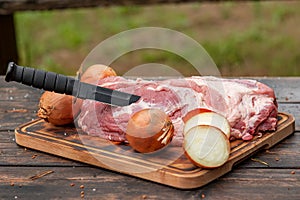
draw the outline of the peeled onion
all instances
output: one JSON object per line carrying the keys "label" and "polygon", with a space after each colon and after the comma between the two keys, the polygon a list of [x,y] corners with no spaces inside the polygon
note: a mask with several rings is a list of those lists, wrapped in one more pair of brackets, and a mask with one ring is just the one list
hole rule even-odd
{"label": "peeled onion", "polygon": [[186,154],[189,159],[196,165],[205,168],[214,168],[218,167],[222,165],[228,160],[230,152],[230,144],[229,140],[230,136],[230,131],[231,129],[228,120],[222,115],[211,110],[204,108],[198,108],[189,112],[183,117],[184,125],[184,129],[183,134],[184,138],[183,147]]}
{"label": "peeled onion", "polygon": [[230,153],[230,145],[229,140],[223,132],[219,129],[215,127],[211,126],[204,125],[200,125],[192,128],[185,134],[184,139],[183,147],[185,152],[187,156],[194,164],[203,168],[214,168],[222,166],[228,160]]}
{"label": "peeled onion", "polygon": [[174,127],[171,121],[166,113],[158,109],[148,108],[150,109],[144,109],[137,112],[133,114],[128,123],[126,133],[126,138],[128,141],[130,146],[137,151],[143,153],[147,153],[156,151],[164,147],[170,143],[172,139],[174,131]]}
{"label": "peeled onion", "polygon": [[227,119],[222,115],[213,111],[209,110],[205,108],[198,108],[196,109],[191,111],[187,113],[183,120],[185,124],[184,125],[184,131],[183,133],[185,134],[192,128],[199,125],[207,125],[215,127],[220,129],[227,137],[228,138],[230,138],[231,130],[231,128]]}

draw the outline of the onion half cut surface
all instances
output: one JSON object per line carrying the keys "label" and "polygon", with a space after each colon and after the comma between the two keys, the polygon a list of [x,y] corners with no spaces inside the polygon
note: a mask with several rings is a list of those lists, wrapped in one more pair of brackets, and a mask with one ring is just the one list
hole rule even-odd
{"label": "onion half cut surface", "polygon": [[220,166],[224,164],[228,160],[230,152],[230,143],[228,139],[224,133],[219,129],[215,127],[211,126],[204,125],[200,125],[192,128],[188,131],[184,137],[184,141],[183,146],[185,152],[188,158],[196,165],[205,168],[215,168]]}

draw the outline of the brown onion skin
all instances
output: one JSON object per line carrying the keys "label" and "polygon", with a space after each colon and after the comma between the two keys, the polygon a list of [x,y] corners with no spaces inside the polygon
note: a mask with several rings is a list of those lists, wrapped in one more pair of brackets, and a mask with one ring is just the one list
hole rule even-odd
{"label": "brown onion skin", "polygon": [[73,123],[72,102],[72,96],[70,96],[53,92],[45,91],[42,95],[40,99],[39,105],[38,116],[39,117],[43,119],[47,122],[49,122],[55,125],[65,125]]}
{"label": "brown onion skin", "polygon": [[112,76],[117,76],[116,72],[111,68],[111,67],[99,64],[97,64],[89,67],[85,70],[80,78],[80,81],[92,84],[97,84],[97,82],[101,79]]}
{"label": "brown onion skin", "polygon": [[174,127],[171,121],[167,115],[163,111],[156,109],[143,109],[133,114],[128,123],[126,131],[126,138],[130,146],[135,150],[141,153],[148,153],[156,151],[163,148],[171,142],[173,135],[174,131]]}
{"label": "brown onion skin", "polygon": [[[91,66],[84,71],[82,76],[80,77],[80,81],[83,82],[92,84],[97,85],[98,81],[101,79],[112,76],[117,76],[116,72],[110,67],[103,65],[97,64]],[[73,107],[73,114],[75,118],[80,112],[83,100],[77,98],[76,101],[74,96],[73,99],[74,102]]]}
{"label": "brown onion skin", "polygon": [[[39,104],[38,117],[39,117],[52,124],[60,126],[70,124],[74,122],[74,118],[80,113],[81,107],[83,100],[81,99],[75,99],[74,97],[67,95],[47,91],[42,94]],[[101,79],[111,76],[116,76],[116,72],[111,68],[107,66],[102,65],[94,65],[88,68],[83,74],[80,81],[92,84],[96,84]]]}

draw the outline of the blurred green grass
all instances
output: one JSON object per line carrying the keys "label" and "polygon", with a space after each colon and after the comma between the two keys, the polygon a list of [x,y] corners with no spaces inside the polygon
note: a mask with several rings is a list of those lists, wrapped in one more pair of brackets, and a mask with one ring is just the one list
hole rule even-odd
{"label": "blurred green grass", "polygon": [[[69,75],[74,75],[85,57],[98,43],[115,34],[129,29],[147,26],[154,26],[168,28],[184,33],[199,42],[211,56],[217,65],[222,75],[227,76],[300,76],[300,70],[300,31],[299,27],[300,17],[300,2],[284,2],[258,2],[236,3],[232,2],[218,3],[195,3],[171,5],[110,7],[53,11],[18,12],[15,16],[17,35],[17,41],[20,58],[20,64],[39,68]],[[171,53],[158,50],[142,50],[129,53],[121,57],[112,64],[118,74],[123,74],[132,67],[142,64],[152,62],[164,64],[177,69],[185,75],[193,75],[193,70],[189,63],[180,57]]]}

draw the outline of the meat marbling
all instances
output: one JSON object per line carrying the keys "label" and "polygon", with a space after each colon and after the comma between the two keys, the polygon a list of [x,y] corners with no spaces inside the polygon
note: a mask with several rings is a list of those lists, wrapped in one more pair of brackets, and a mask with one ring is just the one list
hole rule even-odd
{"label": "meat marbling", "polygon": [[273,90],[267,86],[254,80],[240,79],[227,79],[212,77],[202,77],[198,76],[186,78],[172,79],[157,81],[144,80],[139,78],[135,80],[119,77],[110,77],[99,80],[98,85],[109,88],[138,95],[142,98],[137,102],[125,107],[115,107],[91,100],[84,100],[77,122],[79,126],[84,131],[91,135],[108,139],[112,141],[126,142],[125,133],[127,123],[131,115],[140,109],[149,108],[157,108],[161,109],[167,113],[173,122],[175,129],[174,137],[172,143],[175,145],[181,145],[183,140],[183,129],[184,125],[182,118],[190,111],[197,108],[207,108],[215,111],[225,116],[229,121],[231,128],[231,139],[236,139],[251,140],[255,134],[270,130],[275,130],[277,122],[277,105],[275,96]]}

